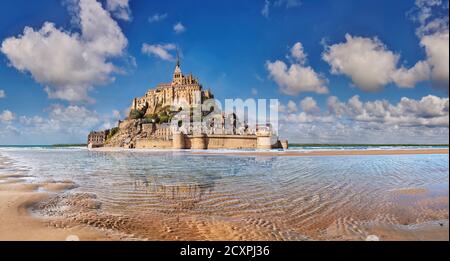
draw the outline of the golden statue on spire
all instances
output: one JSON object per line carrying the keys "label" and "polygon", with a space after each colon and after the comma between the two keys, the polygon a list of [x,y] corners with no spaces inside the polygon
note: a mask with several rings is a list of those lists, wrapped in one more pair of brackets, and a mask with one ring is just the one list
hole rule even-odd
{"label": "golden statue on spire", "polygon": [[178,46],[176,50],[177,59],[176,66],[179,67],[180,67],[180,59]]}

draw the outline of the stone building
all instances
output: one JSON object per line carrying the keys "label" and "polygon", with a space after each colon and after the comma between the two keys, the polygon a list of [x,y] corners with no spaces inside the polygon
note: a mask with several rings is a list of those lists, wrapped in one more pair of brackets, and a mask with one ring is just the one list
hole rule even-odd
{"label": "stone building", "polygon": [[152,137],[152,138],[164,140],[171,140],[172,138],[172,129],[170,124],[160,124],[162,125],[158,125],[158,126]]}
{"label": "stone building", "polygon": [[170,124],[168,123],[159,124],[155,123],[146,123],[142,124],[141,136],[152,139],[167,140],[171,140],[172,138],[172,129]]}
{"label": "stone building", "polygon": [[109,131],[107,130],[105,131],[93,131],[88,135],[88,139],[87,143],[89,148],[94,148],[103,147],[106,141]]}
{"label": "stone building", "polygon": [[187,75],[183,75],[181,68],[179,59],[178,59],[172,79],[172,82],[168,83],[162,83],[157,85],[156,88],[148,90],[146,94],[142,97],[133,99],[131,110],[137,110],[142,112],[146,115],[150,115],[154,113],[157,107],[162,107],[174,105],[183,102],[190,106],[201,103],[202,102],[213,97],[212,93],[208,90],[203,90],[202,86],[196,78],[191,74]]}

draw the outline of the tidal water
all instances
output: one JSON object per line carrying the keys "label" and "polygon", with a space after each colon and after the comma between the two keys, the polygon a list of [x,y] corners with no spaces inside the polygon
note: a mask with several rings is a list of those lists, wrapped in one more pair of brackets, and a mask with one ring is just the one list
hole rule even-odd
{"label": "tidal water", "polygon": [[[331,156],[307,157],[196,155],[189,152],[161,151],[112,151],[108,152],[92,151],[82,148],[22,148],[0,148],[0,155],[8,157],[14,169],[29,173],[31,177],[28,182],[71,180],[79,186],[67,193],[83,192],[96,194],[104,212],[125,215],[176,215],[180,218],[195,217],[206,222],[234,222],[237,226],[249,229],[261,229],[261,233],[250,239],[299,239],[303,237],[317,239],[361,239],[370,234],[370,227],[384,225],[413,225],[436,220],[448,220],[448,198],[449,164],[448,155]],[[257,236],[272,233],[273,237]],[[242,235],[236,239],[246,239]]]}

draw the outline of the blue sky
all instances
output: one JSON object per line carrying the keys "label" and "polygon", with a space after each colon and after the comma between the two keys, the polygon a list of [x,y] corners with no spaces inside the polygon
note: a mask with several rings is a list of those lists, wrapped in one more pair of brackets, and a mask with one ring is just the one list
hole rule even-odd
{"label": "blue sky", "polygon": [[[112,126],[118,118],[122,118],[133,97],[141,96],[150,88],[161,82],[169,82],[174,66],[174,46],[178,46],[182,54],[182,68],[185,73],[191,72],[199,78],[205,88],[211,88],[217,98],[275,98],[281,100],[281,133],[293,141],[306,142],[380,142],[392,143],[415,142],[448,143],[448,1],[313,1],[301,0],[205,1],[174,1],[110,0],[101,1],[89,0],[49,0],[41,1],[3,1],[0,16],[0,144],[34,144],[84,142],[87,132],[92,129]],[[66,43],[58,38],[53,43],[45,42],[53,35],[63,39],[70,38],[74,47],[64,47]],[[100,61],[79,62],[84,52]],[[55,25],[46,33],[38,33],[47,21]],[[99,17],[97,22],[88,21],[83,12]],[[94,29],[83,29],[83,22],[94,23]],[[72,65],[60,66],[65,62],[64,55],[73,61]],[[143,44],[153,47],[153,52],[143,52]],[[26,27],[32,28],[33,35],[23,33]]]}

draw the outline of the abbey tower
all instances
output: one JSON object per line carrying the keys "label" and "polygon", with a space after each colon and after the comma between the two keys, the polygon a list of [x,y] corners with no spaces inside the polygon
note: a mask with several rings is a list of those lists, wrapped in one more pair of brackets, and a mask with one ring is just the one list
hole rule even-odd
{"label": "abbey tower", "polygon": [[196,78],[191,74],[187,75],[183,75],[179,58],[178,58],[171,82],[158,84],[155,89],[149,89],[146,94],[142,97],[134,99],[130,110],[136,110],[143,111],[147,115],[153,114],[157,107],[163,107],[177,104],[180,102],[184,102],[191,106],[213,97],[212,93],[208,90],[204,91],[202,86]]}

